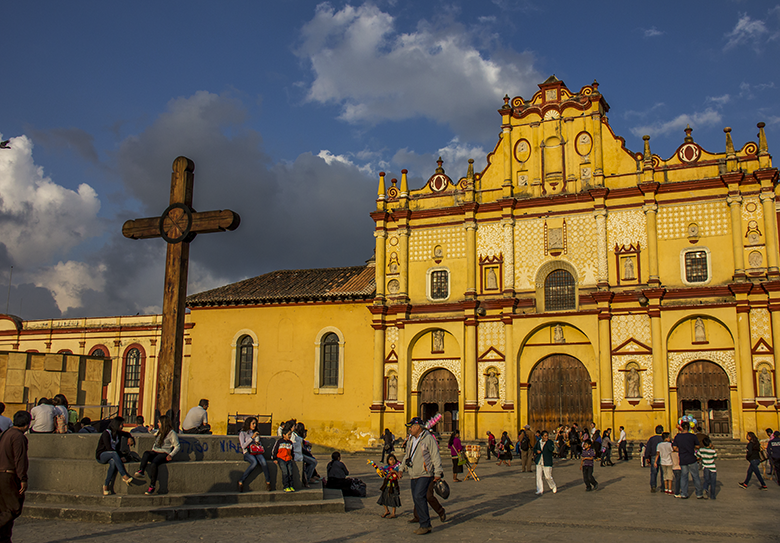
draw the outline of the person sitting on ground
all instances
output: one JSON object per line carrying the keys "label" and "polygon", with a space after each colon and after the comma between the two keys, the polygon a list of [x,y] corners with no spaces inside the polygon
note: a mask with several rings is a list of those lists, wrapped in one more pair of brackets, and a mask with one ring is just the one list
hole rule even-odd
{"label": "person sitting on ground", "polygon": [[348,477],[349,472],[345,464],[341,460],[340,452],[336,451],[331,454],[332,461],[327,464],[326,473],[327,477],[326,481],[325,488],[345,490],[350,490],[352,479]]}
{"label": "person sitting on ground", "polygon": [[271,482],[270,475],[266,460],[263,455],[265,452],[260,439],[260,433],[257,428],[257,417],[251,416],[244,420],[242,429],[239,433],[239,441],[243,454],[244,460],[249,464],[238,483],[238,488],[239,492],[243,492],[243,485],[245,481],[258,465],[260,465],[264,474],[266,483],[267,490],[271,491]]}
{"label": "person sitting on ground", "polygon": [[93,425],[91,419],[88,417],[83,417],[80,422],[80,427],[77,431],[77,433],[97,433],[97,431]]}
{"label": "person sitting on ground", "polygon": [[147,434],[150,433],[148,427],[144,425],[145,421],[144,416],[138,415],[136,417],[136,426],[130,430],[130,433],[143,433]]}
{"label": "person sitting on ground", "polygon": [[155,442],[151,451],[145,451],[142,457],[139,469],[134,476],[139,478],[144,476],[147,465],[149,472],[149,485],[144,494],[151,495],[155,492],[159,465],[172,461],[174,456],[180,451],[180,443],[178,437],[172,426],[170,418],[166,415],[161,415],[159,421],[159,430]]}
{"label": "person sitting on ground", "polygon": [[0,432],[4,432],[13,426],[13,421],[9,418],[3,415],[5,408],[5,404],[0,401]]}
{"label": "person sitting on ground", "polygon": [[123,431],[124,418],[118,416],[111,420],[107,428],[102,434],[96,450],[96,459],[101,464],[108,464],[107,475],[102,490],[104,496],[112,493],[109,487],[117,471],[122,475],[122,479],[129,487],[134,479],[128,475],[123,462],[119,454],[120,438],[125,437],[129,445],[134,445],[134,439],[129,433]]}
{"label": "person sitting on ground", "polygon": [[42,397],[38,402],[37,406],[33,407],[30,412],[32,419],[30,429],[30,433],[53,433],[55,429],[55,424],[54,417],[55,415],[53,406],[51,402],[48,398]]}
{"label": "person sitting on ground", "polygon": [[182,423],[182,434],[211,434],[211,428],[208,422],[207,410],[209,406],[209,399],[201,399],[198,405],[190,409]]}

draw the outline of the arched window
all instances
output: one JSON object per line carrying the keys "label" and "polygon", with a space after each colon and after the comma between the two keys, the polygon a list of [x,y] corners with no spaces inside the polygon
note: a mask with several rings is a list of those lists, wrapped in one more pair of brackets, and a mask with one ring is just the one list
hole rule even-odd
{"label": "arched window", "polygon": [[139,347],[132,346],[125,351],[123,365],[123,372],[121,394],[121,414],[125,419],[126,423],[130,424],[134,424],[137,416],[140,412],[142,408],[143,384],[143,371],[145,355]]}
{"label": "arched window", "polygon": [[548,274],[544,283],[544,307],[545,311],[553,311],[572,310],[576,309],[576,291],[574,279],[571,273],[564,269],[557,269]]}
{"label": "arched window", "polygon": [[236,378],[235,387],[251,387],[253,378],[253,340],[249,335],[245,335],[239,340],[236,351]]}
{"label": "arched window", "polygon": [[322,340],[321,358],[320,387],[338,387],[339,354],[339,337],[334,333],[328,333]]}
{"label": "arched window", "polygon": [[124,388],[139,388],[141,372],[141,356],[140,352],[136,347],[127,352],[125,359]]}
{"label": "arched window", "polygon": [[104,357],[106,356],[103,350],[99,348],[97,348],[90,353],[90,356],[100,357]]}

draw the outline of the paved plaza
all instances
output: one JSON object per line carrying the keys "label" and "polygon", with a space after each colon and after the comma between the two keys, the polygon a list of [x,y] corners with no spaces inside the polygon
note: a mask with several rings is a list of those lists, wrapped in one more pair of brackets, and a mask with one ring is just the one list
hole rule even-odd
{"label": "paved plaza", "polygon": [[[287,515],[142,524],[93,524],[80,522],[19,519],[14,529],[15,542],[112,542],[145,541],[164,542],[219,541],[350,542],[387,542],[422,538],[427,541],[515,541],[524,538],[563,538],[567,541],[589,541],[620,540],[634,542],[670,540],[712,542],[743,540],[780,541],[780,486],[771,481],[768,491],[760,491],[754,477],[748,490],[741,489],[737,484],[744,479],[747,463],[743,460],[725,460],[718,463],[719,493],[716,500],[682,500],[649,491],[649,470],[640,468],[638,461],[619,462],[613,467],[596,467],[595,475],[601,488],[595,492],[585,492],[578,461],[558,461],[553,472],[559,491],[554,495],[546,489],[541,497],[535,495],[535,474],[521,473],[517,463],[510,468],[483,460],[477,467],[480,482],[450,483],[452,494],[443,504],[447,513],[447,522],[433,521],[433,533],[418,537],[411,533],[416,526],[407,522],[411,517],[412,504],[408,480],[402,482],[402,506],[397,519],[381,519],[382,506],[376,505],[381,481],[366,465],[366,455],[344,455],[343,459],[353,475],[368,483],[368,497],[346,499],[347,511],[343,514]],[[451,463],[445,459],[447,481],[451,481]]]}

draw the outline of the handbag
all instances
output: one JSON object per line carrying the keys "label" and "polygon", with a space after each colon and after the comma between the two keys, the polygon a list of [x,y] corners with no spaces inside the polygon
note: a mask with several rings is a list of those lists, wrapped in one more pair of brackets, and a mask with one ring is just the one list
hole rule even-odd
{"label": "handbag", "polygon": [[253,442],[249,444],[248,449],[249,454],[254,455],[260,455],[264,453],[264,449],[262,445],[256,442]]}
{"label": "handbag", "polygon": [[440,479],[434,483],[434,492],[440,496],[441,498],[446,500],[450,494],[450,489],[448,485],[444,479]]}
{"label": "handbag", "polygon": [[764,462],[767,461],[768,457],[765,450],[764,449],[760,449],[759,452],[759,458],[760,462]]}

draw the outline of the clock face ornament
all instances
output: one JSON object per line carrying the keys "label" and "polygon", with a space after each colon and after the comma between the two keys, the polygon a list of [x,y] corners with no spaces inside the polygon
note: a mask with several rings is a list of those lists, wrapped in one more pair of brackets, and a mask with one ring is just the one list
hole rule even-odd
{"label": "clock face ornament", "polygon": [[186,204],[180,203],[176,203],[169,206],[160,217],[159,228],[161,236],[167,243],[178,243],[186,240],[190,234],[193,222],[192,211]]}

